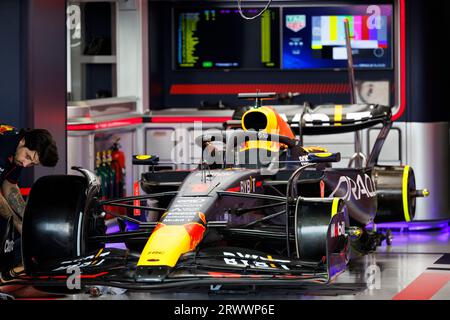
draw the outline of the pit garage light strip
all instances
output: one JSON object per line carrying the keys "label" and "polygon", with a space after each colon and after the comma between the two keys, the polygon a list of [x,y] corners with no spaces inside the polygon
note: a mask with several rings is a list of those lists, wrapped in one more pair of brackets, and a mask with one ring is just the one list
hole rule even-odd
{"label": "pit garage light strip", "polygon": [[113,128],[126,127],[132,125],[141,124],[145,122],[158,123],[192,123],[196,122],[211,123],[219,123],[228,121],[232,119],[231,117],[184,117],[162,116],[152,117],[148,120],[141,117],[138,118],[122,119],[111,121],[97,123],[87,124],[77,124],[67,125],[67,131],[92,131],[104,129],[109,129]]}
{"label": "pit garage light strip", "polygon": [[399,83],[400,87],[400,95],[399,108],[397,112],[393,115],[392,120],[394,121],[402,116],[406,108],[406,19],[405,0],[399,0],[399,11],[400,17],[399,22],[400,32],[399,37],[400,53],[399,51],[400,59],[400,66],[399,75],[400,79]]}
{"label": "pit garage light strip", "polygon": [[143,123],[143,118],[141,117],[135,117],[137,118],[122,119],[110,121],[101,122],[97,123],[85,124],[79,124],[67,125],[67,131],[91,131],[105,129],[115,128],[120,127],[124,127],[132,125],[139,124]]}
{"label": "pit garage light strip", "polygon": [[152,117],[150,121],[152,123],[191,123],[195,122],[212,123],[219,123],[228,121],[232,119],[231,117],[176,117],[168,116],[162,117]]}
{"label": "pit garage light strip", "polygon": [[351,91],[349,85],[345,83],[317,83],[295,84],[245,84],[175,84],[171,86],[170,93],[172,95],[215,95],[222,94],[235,95],[242,92],[254,92],[258,91],[267,92],[300,92],[303,94],[347,94]]}

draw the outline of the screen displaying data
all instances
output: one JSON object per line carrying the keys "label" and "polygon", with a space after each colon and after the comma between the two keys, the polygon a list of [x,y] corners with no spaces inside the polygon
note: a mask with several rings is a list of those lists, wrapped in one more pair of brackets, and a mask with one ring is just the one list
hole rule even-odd
{"label": "screen displaying data", "polygon": [[[393,69],[393,6],[389,4],[367,5],[336,5],[322,6],[272,6],[259,18],[252,20],[246,20],[241,17],[237,8],[225,7],[193,8],[173,7],[173,70],[184,70],[231,69],[247,70],[343,69],[347,67],[347,56],[344,21],[348,20],[354,66],[361,69]],[[243,13],[248,16],[258,15],[260,8],[246,8]]]}
{"label": "screen displaying data", "polygon": [[[173,8],[174,42],[174,70],[203,69],[280,69],[280,8],[269,8],[260,18],[253,20],[246,20],[241,17],[238,10],[234,8],[218,8],[195,9],[191,8]],[[244,13],[250,16],[258,13],[260,9],[244,9]]]}

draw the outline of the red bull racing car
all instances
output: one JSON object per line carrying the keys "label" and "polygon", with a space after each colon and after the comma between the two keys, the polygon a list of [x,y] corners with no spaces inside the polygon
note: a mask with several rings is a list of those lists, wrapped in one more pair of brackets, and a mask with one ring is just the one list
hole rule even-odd
{"label": "red bull racing car", "polygon": [[[23,221],[22,249],[23,267],[4,270],[1,274],[1,285],[28,284],[50,292],[72,292],[67,284],[76,270],[82,287],[101,285],[137,290],[177,290],[189,288],[211,289],[249,286],[258,287],[297,288],[309,285],[328,284],[346,269],[352,248],[364,253],[373,252],[384,236],[365,229],[373,221],[410,221],[414,217],[416,197],[426,195],[426,190],[416,190],[413,170],[408,166],[377,166],[377,160],[384,141],[391,127],[391,108],[379,105],[323,105],[313,108],[307,104],[293,117],[281,116],[273,107],[261,106],[261,100],[271,94],[241,94],[245,98],[256,98],[257,103],[240,117],[239,128],[204,133],[195,141],[203,150],[203,157],[195,170],[150,170],[142,176],[141,187],[147,194],[117,199],[99,200],[99,179],[88,170],[76,168],[82,175],[61,175],[41,177],[31,189]],[[364,129],[379,124],[384,125],[364,166],[353,168],[333,168],[333,163],[340,162],[340,155],[319,147],[303,147],[303,136],[309,134],[334,134]],[[116,215],[120,227],[118,232],[106,233],[105,218],[106,208],[112,206],[158,212],[156,221],[139,221],[128,215]],[[133,163],[152,167],[158,166],[158,156],[134,156]],[[126,249],[110,247],[114,243],[125,243]],[[7,235],[1,245],[10,240]]]}

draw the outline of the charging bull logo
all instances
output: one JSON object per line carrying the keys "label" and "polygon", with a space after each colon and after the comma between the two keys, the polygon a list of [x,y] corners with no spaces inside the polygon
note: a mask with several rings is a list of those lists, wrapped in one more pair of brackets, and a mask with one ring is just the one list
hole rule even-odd
{"label": "charging bull logo", "polygon": [[14,129],[14,127],[6,125],[0,125],[0,135],[2,135],[6,132],[13,131]]}

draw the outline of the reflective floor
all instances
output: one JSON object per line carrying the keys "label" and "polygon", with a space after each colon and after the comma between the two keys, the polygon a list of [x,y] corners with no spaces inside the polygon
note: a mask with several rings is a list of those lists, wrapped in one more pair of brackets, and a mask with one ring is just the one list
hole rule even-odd
{"label": "reflective floor", "polygon": [[313,299],[345,299],[362,300],[375,299],[379,300],[404,299],[438,299],[450,300],[450,227],[438,231],[404,232],[394,232],[394,238],[392,246],[385,246],[379,247],[377,253],[361,257],[354,257],[350,263],[346,272],[340,275],[334,283],[326,286],[294,292],[277,291],[276,289],[270,291],[245,293],[161,293],[139,292],[127,292],[120,294],[112,294],[107,291],[98,297],[92,297],[88,294],[68,296],[61,299],[80,300],[90,299],[105,300],[117,299],[122,300],[143,299],[147,300],[174,299],[189,300],[194,299],[203,300],[254,299],[260,300]]}

